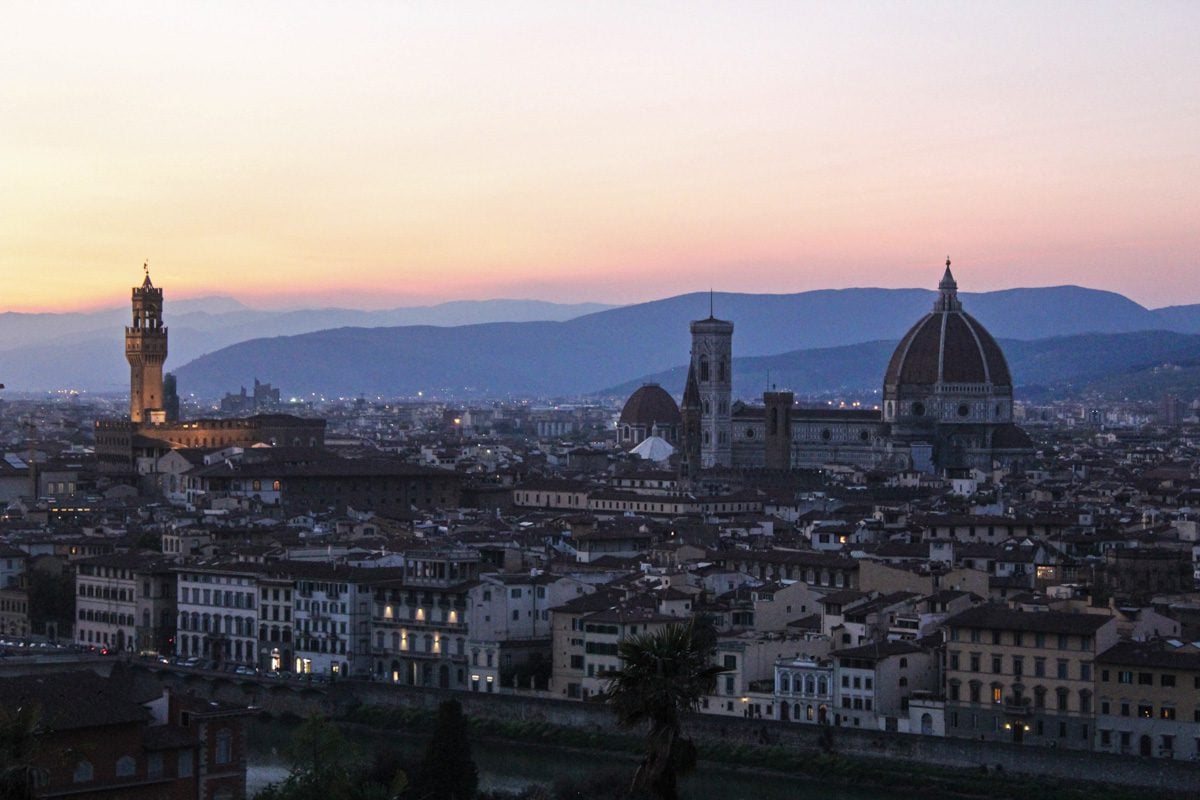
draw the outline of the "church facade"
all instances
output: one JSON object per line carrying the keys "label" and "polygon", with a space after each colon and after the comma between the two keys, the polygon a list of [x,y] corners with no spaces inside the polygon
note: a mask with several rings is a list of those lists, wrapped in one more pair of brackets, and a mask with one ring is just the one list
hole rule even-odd
{"label": "church facade", "polygon": [[1029,437],[1012,422],[1013,382],[1002,350],[982,325],[963,310],[948,260],[933,310],[916,322],[899,343],[883,377],[883,400],[881,409],[812,409],[796,406],[792,391],[766,391],[761,405],[732,402],[732,322],[711,318],[691,323],[693,346],[681,409],[683,421],[682,469],[689,474],[708,468],[806,469],[834,462],[858,466],[943,472],[1017,465],[1034,454]]}

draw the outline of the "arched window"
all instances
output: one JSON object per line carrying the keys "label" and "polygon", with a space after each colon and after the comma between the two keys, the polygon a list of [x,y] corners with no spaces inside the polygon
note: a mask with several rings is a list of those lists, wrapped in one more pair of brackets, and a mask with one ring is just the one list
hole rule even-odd
{"label": "arched window", "polygon": [[780,691],[783,693],[787,693],[791,691],[790,676],[786,673],[782,673],[780,679]]}
{"label": "arched window", "polygon": [[703,382],[709,381],[710,375],[709,361],[707,355],[701,355],[699,359],[699,371],[700,373],[699,380]]}
{"label": "arched window", "polygon": [[94,773],[92,764],[86,760],[81,760],[76,765],[73,774],[73,782],[78,783],[92,782]]}
{"label": "arched window", "polygon": [[727,378],[727,361],[725,357],[721,357],[718,362],[719,368],[718,380],[721,382],[725,382]]}
{"label": "arched window", "polygon": [[117,760],[115,773],[117,777],[130,777],[134,775],[136,771],[136,760],[131,756],[124,756]]}

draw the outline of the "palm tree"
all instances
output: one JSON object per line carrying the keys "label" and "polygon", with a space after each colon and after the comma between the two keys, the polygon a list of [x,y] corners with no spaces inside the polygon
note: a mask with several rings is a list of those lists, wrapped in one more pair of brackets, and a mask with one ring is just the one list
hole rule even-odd
{"label": "palm tree", "polygon": [[693,622],[672,624],[656,631],[626,638],[618,646],[621,668],[605,674],[609,682],[601,697],[614,708],[623,727],[649,725],[645,755],[633,781],[631,792],[635,797],[649,793],[663,800],[676,800],[678,777],[692,770],[696,761],[696,749],[690,740],[681,735],[681,714],[697,709],[702,698],[714,692],[718,675],[725,671],[711,662],[716,642],[712,626]]}

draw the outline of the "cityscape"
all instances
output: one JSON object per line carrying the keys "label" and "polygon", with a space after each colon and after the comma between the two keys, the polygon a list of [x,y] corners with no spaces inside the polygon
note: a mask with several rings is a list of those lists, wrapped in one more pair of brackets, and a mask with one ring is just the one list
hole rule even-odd
{"label": "cityscape", "polygon": [[[460,7],[299,4],[285,21],[261,6],[142,14],[143,8],[22,10],[30,54],[48,60],[43,32],[60,26],[70,51],[45,75],[22,66],[14,133],[0,136],[0,159],[32,193],[9,211],[0,385],[0,797],[477,800],[832,798],[1185,798],[1200,788],[1200,306],[1193,211],[1200,179],[1194,80],[1200,13],[1190,5],[984,3],[973,9],[877,2],[842,8],[822,3],[626,7],[627,15],[538,3]],[[1010,72],[971,63],[958,78],[942,69],[968,50],[926,54],[933,33],[969,35],[981,54],[1019,53]],[[83,25],[122,43],[138,30],[166,35],[131,52],[160,59],[152,75],[128,54],[97,56]],[[122,107],[144,101],[162,140],[96,101],[133,74]],[[910,121],[931,107],[921,87],[965,105],[949,132]],[[122,170],[144,202],[121,190],[100,201],[80,176]],[[75,93],[84,127],[45,137],[62,94]],[[58,199],[81,224],[48,248]],[[1073,140],[1057,126],[1096,119],[1095,136]],[[1080,17],[1053,61],[1037,51]],[[263,35],[260,55],[215,51]],[[856,126],[861,114],[894,138],[881,144]],[[382,100],[426,103],[409,122]],[[811,80],[856,99],[854,110],[830,101]],[[1079,76],[1085,70],[1110,81],[1115,100]],[[904,101],[891,108],[883,61]],[[1116,149],[1145,151],[1134,171]],[[1139,73],[1122,68],[1149,41]],[[882,60],[858,62],[860,39]]]}

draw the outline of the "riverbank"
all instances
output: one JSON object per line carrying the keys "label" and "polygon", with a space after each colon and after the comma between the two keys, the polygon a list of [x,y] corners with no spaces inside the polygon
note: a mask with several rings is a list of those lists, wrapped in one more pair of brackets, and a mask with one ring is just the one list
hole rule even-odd
{"label": "riverbank", "polygon": [[[548,789],[547,798],[567,784],[575,785],[596,779],[610,779],[620,785],[630,781],[640,758],[635,753],[565,746],[544,741],[516,740],[474,730],[471,737],[472,754],[480,772],[480,791],[519,792],[536,785]],[[796,776],[756,768],[703,761],[695,772],[681,781],[681,800],[794,800],[798,792]],[[286,778],[288,766],[282,754],[298,720],[288,717],[251,722],[248,780],[248,797],[268,783]],[[344,736],[366,755],[381,747],[401,754],[405,762],[418,763],[427,743],[427,730],[419,720],[404,729],[383,729],[365,724],[340,721],[338,725]],[[907,792],[882,791],[873,788],[805,780],[803,785],[805,800],[909,800]],[[924,800],[952,800],[933,794]]]}
{"label": "riverbank", "polygon": [[[796,780],[852,791],[865,791],[869,797],[908,796],[917,790],[927,797],[965,797],[997,800],[1142,800],[1144,791],[1102,784],[1035,778],[984,768],[977,770],[950,769],[893,760],[848,756],[831,752],[811,753],[780,746],[700,741],[696,744],[702,765],[709,770],[726,771],[763,780],[784,780],[794,793]],[[617,756],[632,766],[640,756],[643,741],[636,733],[585,731],[544,722],[468,717],[473,741],[530,745],[554,749],[564,758],[591,757],[600,752],[611,758]],[[360,705],[347,709],[336,719],[339,723],[368,729],[408,733],[428,729],[434,715],[428,710]],[[1171,797],[1171,793],[1158,792],[1158,798]]]}
{"label": "riverbank", "polygon": [[[957,795],[997,800],[1124,800],[1193,798],[1200,783],[1200,765],[1182,761],[840,727],[817,726],[767,720],[692,714],[685,719],[685,729],[697,745],[701,759],[738,769],[761,768],[821,781]],[[369,725],[384,730],[422,730],[432,718],[440,701],[452,699],[459,701],[477,736],[582,748],[590,752],[640,753],[640,738],[618,729],[612,711],[602,704],[523,695],[464,692],[363,681],[345,681],[324,685],[292,685],[251,677],[205,676],[134,664],[140,678],[178,691],[191,692],[216,700],[257,707],[275,718],[290,714],[296,720],[311,714]]]}

